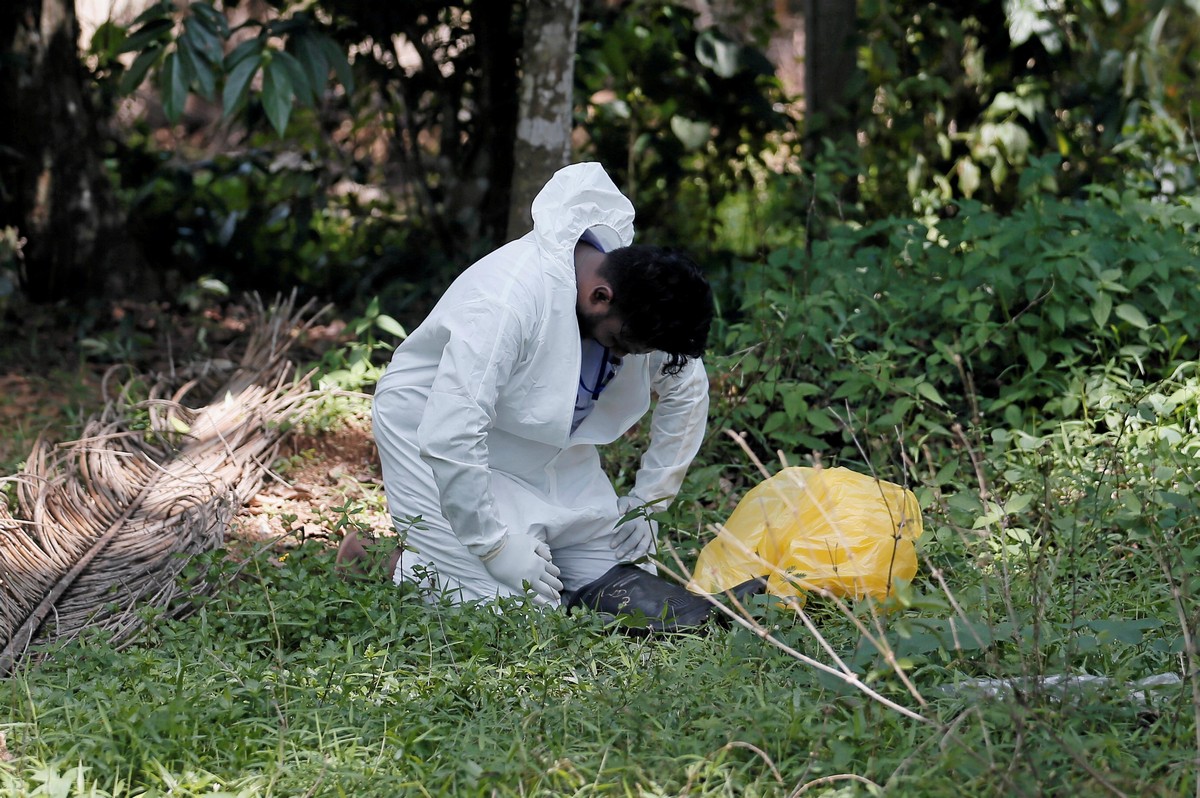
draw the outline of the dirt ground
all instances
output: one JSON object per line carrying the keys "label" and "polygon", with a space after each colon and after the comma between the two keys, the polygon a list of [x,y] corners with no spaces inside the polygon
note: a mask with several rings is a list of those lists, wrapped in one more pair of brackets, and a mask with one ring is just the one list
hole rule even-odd
{"label": "dirt ground", "polygon": [[242,510],[231,524],[230,537],[235,541],[258,544],[269,543],[286,547],[310,540],[322,541],[331,546],[339,544],[348,524],[372,537],[390,536],[392,528],[384,500],[378,456],[367,418],[349,418],[342,428],[314,435],[294,434],[284,442],[280,456],[284,466],[276,478],[269,478],[256,496]]}
{"label": "dirt ground", "polygon": [[[85,420],[104,406],[106,386],[131,373],[149,373],[192,358],[199,346],[210,355],[236,346],[245,329],[246,308],[235,303],[189,312],[161,305],[114,304],[83,322],[58,309],[31,308],[20,314],[9,313],[0,326],[0,477],[17,473],[39,434],[52,443],[77,438]],[[290,547],[309,539],[337,546],[348,523],[376,538],[392,534],[382,489],[378,456],[371,436],[369,419],[365,411],[330,430],[312,434],[295,432],[283,441],[277,463],[260,490],[236,517],[230,528],[230,547],[269,545]],[[346,324],[340,320],[326,318],[295,347],[294,360],[313,363],[325,351],[343,341]]]}

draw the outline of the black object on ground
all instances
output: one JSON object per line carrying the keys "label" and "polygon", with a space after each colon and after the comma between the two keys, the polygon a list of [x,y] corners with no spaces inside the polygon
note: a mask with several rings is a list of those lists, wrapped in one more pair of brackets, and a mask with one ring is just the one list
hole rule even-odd
{"label": "black object on ground", "polygon": [[[692,593],[682,586],[632,564],[618,564],[595,581],[564,597],[564,606],[569,610],[583,607],[614,617],[622,628],[633,633],[698,631],[712,619],[728,621],[704,596]],[[764,592],[766,588],[766,577],[759,577],[740,584],[728,591],[738,599]]]}

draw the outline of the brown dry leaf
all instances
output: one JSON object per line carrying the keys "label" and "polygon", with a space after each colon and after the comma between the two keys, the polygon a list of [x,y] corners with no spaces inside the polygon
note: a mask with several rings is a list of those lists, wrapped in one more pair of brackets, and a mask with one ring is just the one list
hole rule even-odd
{"label": "brown dry leaf", "polygon": [[178,579],[192,554],[220,547],[235,515],[259,489],[278,450],[285,427],[280,422],[299,419],[313,396],[287,359],[288,331],[303,323],[309,307],[297,310],[289,300],[268,309],[259,304],[239,364],[230,371],[209,360],[144,378],[150,394],[144,401],[132,402],[124,389],[87,423],[79,440],[55,446],[40,441],[28,458],[25,473],[15,478],[15,507],[0,503],[0,639],[7,641],[0,655],[0,675],[28,656],[92,627],[110,629],[114,644],[130,638],[144,623],[138,607],[172,607],[182,593],[193,596],[212,589],[200,573],[183,589]]}

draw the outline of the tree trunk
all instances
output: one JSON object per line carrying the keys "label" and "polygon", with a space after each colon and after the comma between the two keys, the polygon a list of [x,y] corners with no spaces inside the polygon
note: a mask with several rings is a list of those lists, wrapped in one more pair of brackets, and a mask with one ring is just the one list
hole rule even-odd
{"label": "tree trunk", "polygon": [[102,276],[94,265],[104,232],[115,227],[118,217],[112,191],[102,168],[96,114],[85,88],[87,79],[76,48],[79,31],[73,0],[6,0],[0,4],[0,120],[0,226],[14,226],[25,237],[23,287],[28,298],[37,302],[84,296],[100,287]]}
{"label": "tree trunk", "polygon": [[525,19],[519,114],[514,148],[512,185],[508,221],[508,239],[516,238],[531,230],[530,206],[537,193],[554,172],[569,162],[571,151],[571,135],[573,112],[573,71],[580,5],[580,0],[529,0]]}
{"label": "tree trunk", "polygon": [[847,90],[857,69],[854,37],[856,33],[856,1],[852,0],[805,0],[805,112],[810,130],[826,138],[854,132],[854,115],[847,106]]}
{"label": "tree trunk", "polygon": [[472,28],[480,55],[480,113],[485,115],[487,121],[477,127],[478,133],[487,136],[480,142],[483,149],[482,167],[474,177],[484,180],[487,188],[480,202],[483,239],[496,245],[502,243],[506,235],[511,182],[514,170],[513,161],[518,109],[518,90],[517,63],[520,56],[515,8],[523,4],[509,0],[487,0],[472,6]]}

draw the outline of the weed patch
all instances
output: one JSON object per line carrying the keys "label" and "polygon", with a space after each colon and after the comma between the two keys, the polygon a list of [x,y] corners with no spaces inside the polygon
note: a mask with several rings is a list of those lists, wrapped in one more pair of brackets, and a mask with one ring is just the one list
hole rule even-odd
{"label": "weed patch", "polygon": [[[111,795],[817,795],[1179,795],[1196,793],[1200,726],[1200,654],[1197,650],[1200,490],[1194,465],[1200,446],[1200,368],[1190,354],[1197,332],[1195,211],[1188,202],[1148,204],[1099,192],[1082,202],[1044,201],[1004,219],[965,204],[957,217],[931,225],[896,219],[835,231],[807,253],[787,248],[750,268],[742,307],[722,318],[712,361],[713,414],[709,439],[663,524],[663,543],[686,566],[761,473],[754,464],[841,465],[909,487],[921,505],[926,532],[917,543],[919,571],[880,602],[812,595],[799,611],[762,595],[704,634],[634,637],[611,631],[595,616],[539,611],[513,599],[488,607],[428,604],[406,589],[335,577],[328,543],[318,534],[280,550],[200,562],[223,586],[182,619],[153,618],[136,644],[116,649],[100,634],[85,636],[3,683],[0,792]],[[335,430],[378,368],[374,330],[391,334],[377,307],[359,320],[358,346],[324,353],[322,370],[336,400],[308,436]],[[327,535],[368,523],[379,486],[358,477],[328,486],[343,491],[318,525]],[[645,432],[639,429],[605,454],[618,483],[631,481]],[[279,465],[296,476],[320,460],[314,443]]]}

